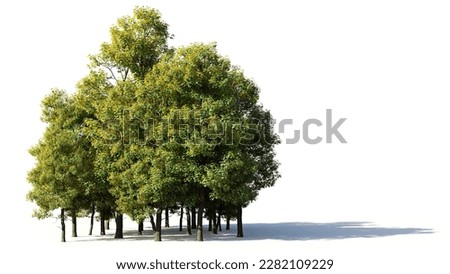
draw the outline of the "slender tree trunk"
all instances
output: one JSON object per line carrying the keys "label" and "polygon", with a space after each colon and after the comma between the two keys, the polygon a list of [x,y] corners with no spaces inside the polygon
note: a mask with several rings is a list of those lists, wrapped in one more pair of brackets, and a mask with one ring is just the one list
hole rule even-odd
{"label": "slender tree trunk", "polygon": [[61,217],[60,215],[61,221],[61,242],[66,242],[65,231],[65,219],[64,210],[65,212],[64,208],[61,208]]}
{"label": "slender tree trunk", "polygon": [[210,215],[208,221],[208,231],[212,231],[213,229],[213,219]]}
{"label": "slender tree trunk", "polygon": [[230,230],[230,217],[228,214],[226,217],[226,230]]}
{"label": "slender tree trunk", "polygon": [[193,207],[191,209],[191,227],[192,229],[196,229],[197,228],[197,224],[196,220],[197,222],[196,213],[196,209],[197,208]]}
{"label": "slender tree trunk", "polygon": [[221,221],[221,217],[220,210],[217,217],[217,225],[220,232],[222,231]]}
{"label": "slender tree trunk", "polygon": [[200,205],[198,209],[197,216],[197,241],[203,241],[203,220],[204,202],[204,192],[203,187],[200,193],[201,200]]}
{"label": "slender tree trunk", "polygon": [[71,212],[72,217],[71,215],[72,223],[72,237],[77,237],[77,219],[76,212],[77,211],[73,210]]}
{"label": "slender tree trunk", "polygon": [[188,235],[192,235],[191,224],[191,216],[190,212],[189,207],[186,207],[186,212],[187,224],[186,229],[187,227],[187,233]]}
{"label": "slender tree trunk", "polygon": [[158,209],[156,215],[156,229],[154,233],[154,240],[157,241],[161,241],[161,237],[162,217],[162,209]]}
{"label": "slender tree trunk", "polygon": [[239,206],[237,210],[237,237],[244,237],[243,230],[242,213],[242,207]]}
{"label": "slender tree trunk", "polygon": [[118,239],[122,239],[123,237],[123,214],[119,213],[116,213],[115,221],[116,223],[116,229],[115,236],[114,238]]}
{"label": "slender tree trunk", "polygon": [[108,219],[110,218],[106,219],[106,230],[110,230],[110,219]]}
{"label": "slender tree trunk", "polygon": [[142,234],[144,230],[144,223],[143,221],[139,221],[138,226],[138,234],[141,235],[142,235]]}
{"label": "slender tree trunk", "polygon": [[105,214],[104,210],[101,210],[100,213],[100,233],[101,235],[105,235],[106,234],[105,231]]}
{"label": "slender tree trunk", "polygon": [[218,232],[218,225],[217,216],[215,212],[213,213],[215,214],[211,216],[213,221],[213,228],[212,230],[213,234],[217,234]]}
{"label": "slender tree trunk", "polygon": [[180,213],[179,226],[179,231],[181,232],[183,229],[183,219],[184,215],[183,217],[184,214],[183,209],[184,211],[183,204],[180,209]]}
{"label": "slender tree trunk", "polygon": [[95,205],[93,205],[91,209],[90,227],[89,231],[89,235],[92,235],[93,231],[94,222],[95,212]]}
{"label": "slender tree trunk", "polygon": [[203,241],[203,205],[202,205],[198,208],[197,217],[197,241]]}
{"label": "slender tree trunk", "polygon": [[166,208],[165,211],[165,225],[166,229],[168,227],[170,227],[169,217],[170,219],[169,212],[169,208]]}
{"label": "slender tree trunk", "polygon": [[152,229],[155,233],[156,229],[157,231],[155,221],[154,218],[154,217],[152,214],[150,217],[150,221],[152,228]]}

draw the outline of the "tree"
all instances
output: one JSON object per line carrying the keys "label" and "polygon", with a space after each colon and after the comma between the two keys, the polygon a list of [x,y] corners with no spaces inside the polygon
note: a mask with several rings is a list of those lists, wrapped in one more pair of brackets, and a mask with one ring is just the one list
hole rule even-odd
{"label": "tree", "polygon": [[221,159],[219,164],[209,166],[207,170],[205,181],[211,190],[211,199],[218,199],[228,204],[235,205],[237,212],[238,231],[236,236],[243,237],[242,214],[242,208],[247,206],[251,202],[255,200],[260,190],[264,188],[273,186],[275,182],[280,176],[277,170],[279,164],[275,159],[274,146],[279,142],[278,138],[273,132],[270,113],[263,110],[261,106],[255,105],[241,120],[240,125],[240,129],[236,131],[234,136],[239,136]]}
{"label": "tree", "polygon": [[[194,44],[188,47],[179,48],[172,54],[166,54],[147,76],[143,91],[138,94],[142,99],[137,102],[145,102],[144,111],[152,122],[153,130],[149,136],[154,146],[154,153],[149,164],[153,178],[145,188],[158,191],[152,195],[165,204],[179,202],[187,204],[186,200],[195,201],[198,210],[197,237],[199,241],[203,240],[203,213],[209,199],[234,204],[238,211],[256,198],[258,192],[261,188],[273,185],[278,175],[277,170],[278,164],[275,160],[273,149],[278,140],[272,129],[270,113],[257,104],[259,90],[252,81],[244,77],[242,71],[231,65],[229,60],[219,55],[215,45]],[[195,197],[188,197],[188,193],[195,193]]]}
{"label": "tree", "polygon": [[97,118],[98,109],[102,106],[101,104],[108,94],[108,90],[113,87],[107,78],[107,74],[102,71],[97,71],[91,70],[89,75],[80,80],[77,86],[77,91],[74,96],[76,111],[84,117],[82,132],[90,142],[89,144],[92,158],[90,162],[91,168],[91,180],[87,181],[85,185],[86,194],[89,198],[92,210],[91,217],[91,225],[90,234],[92,234],[93,219],[96,209],[99,213],[100,217],[100,235],[106,235],[105,222],[109,223],[109,219],[113,217],[116,206],[116,200],[112,195],[110,191],[111,185],[108,179],[108,170],[105,150],[103,148],[103,140],[95,135],[100,132],[104,134],[107,132],[95,127],[100,125]]}
{"label": "tree", "polygon": [[132,78],[143,80],[146,75],[159,60],[162,54],[169,50],[167,44],[167,40],[171,37],[168,31],[168,25],[162,20],[159,12],[155,9],[140,7],[134,9],[133,16],[125,16],[118,19],[116,24],[110,28],[111,43],[103,43],[99,54],[91,57],[94,67],[100,66],[108,70],[111,77],[115,80]]}
{"label": "tree", "polygon": [[89,77],[95,81],[84,81],[93,84],[93,95],[85,93],[85,97],[93,97],[99,99],[93,110],[94,117],[90,120],[88,130],[90,135],[95,139],[94,144],[99,152],[97,161],[101,170],[103,170],[110,185],[109,192],[114,196],[117,210],[116,219],[118,223],[115,237],[122,238],[121,228],[122,214],[126,213],[138,222],[142,222],[148,214],[148,203],[144,203],[137,197],[139,185],[142,181],[134,177],[139,167],[136,148],[141,141],[140,132],[142,126],[139,119],[135,119],[132,107],[136,99],[136,92],[145,76],[159,60],[160,56],[168,50],[167,42],[169,38],[168,27],[166,23],[162,21],[158,11],[148,8],[136,8],[132,16],[126,16],[118,19],[117,24],[110,28],[111,42],[102,44],[99,54],[91,56],[91,72]]}
{"label": "tree", "polygon": [[[90,152],[87,148],[88,142],[82,133],[80,125],[82,120],[75,110],[73,98],[61,90],[53,90],[51,94],[45,97],[42,104],[42,121],[48,124],[43,136],[37,145],[30,149],[30,154],[36,158],[36,165],[28,174],[28,180],[32,185],[32,189],[28,194],[28,199],[35,202],[39,208],[33,215],[38,218],[49,217],[54,209],[60,208],[62,235],[61,241],[65,241],[65,210],[71,211],[74,228],[76,229],[76,213],[81,209],[87,208],[89,203],[85,194],[85,182],[89,179],[90,169],[89,161],[91,160]],[[73,236],[76,236],[76,230],[73,231]]]}

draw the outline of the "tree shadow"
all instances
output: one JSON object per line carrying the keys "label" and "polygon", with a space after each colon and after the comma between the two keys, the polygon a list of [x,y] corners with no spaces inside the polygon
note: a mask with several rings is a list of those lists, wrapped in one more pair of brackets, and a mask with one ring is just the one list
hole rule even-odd
{"label": "tree shadow", "polygon": [[[146,227],[140,236],[136,229],[124,229],[122,239],[115,239],[113,230],[106,231],[106,235],[82,236],[75,238],[70,239],[75,242],[105,241],[140,241],[142,240],[153,241],[154,237],[153,232],[150,227]],[[196,241],[196,236],[195,229],[192,230],[192,235],[186,235],[185,227],[181,233],[178,229],[179,228],[171,227],[168,228],[162,228],[162,241]]]}
{"label": "tree shadow", "polygon": [[[224,230],[217,234],[207,231],[207,226],[204,227],[204,241],[236,241],[267,240],[301,241],[312,240],[334,240],[356,238],[373,238],[413,234],[430,234],[434,233],[432,229],[422,228],[381,227],[369,222],[344,222],[322,223],[290,222],[284,222],[280,223],[252,223],[244,225],[244,230],[245,238],[236,238],[236,225],[232,225],[230,230]],[[114,235],[110,234],[103,236],[88,236],[80,237],[75,241],[128,241],[153,240],[153,233],[149,228],[143,232],[143,235],[138,235],[137,230],[124,230],[124,239],[114,239]],[[162,241],[196,241],[196,232],[194,228],[191,235],[187,235],[185,228],[181,233],[176,227],[171,227],[162,229]]]}
{"label": "tree shadow", "polygon": [[[380,227],[368,222],[345,222],[323,223],[285,222],[287,223],[263,223],[247,224],[244,230],[245,236],[244,240],[281,240],[294,241],[317,240],[333,240],[355,238],[372,238],[412,234],[428,234],[433,233],[433,229],[417,228]],[[235,240],[237,239],[223,238],[221,240]]]}

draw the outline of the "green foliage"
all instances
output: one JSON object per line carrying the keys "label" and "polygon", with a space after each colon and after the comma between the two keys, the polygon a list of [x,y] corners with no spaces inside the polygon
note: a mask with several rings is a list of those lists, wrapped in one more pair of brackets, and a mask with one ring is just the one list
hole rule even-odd
{"label": "green foliage", "polygon": [[160,13],[156,10],[142,7],[135,8],[133,16],[126,16],[118,19],[117,24],[111,27],[110,31],[111,37],[111,42],[102,44],[100,54],[91,57],[93,67],[103,66],[109,70],[117,81],[119,78],[115,76],[113,72],[117,72],[121,77],[121,79],[127,79],[130,73],[134,75],[136,79],[143,79],[148,71],[158,62],[161,55],[168,50],[167,41],[170,36],[168,32],[168,25],[162,21]]}
{"label": "green foliage", "polygon": [[28,174],[28,181],[33,185],[33,189],[28,193],[28,199],[36,202],[40,209],[33,214],[39,218],[47,217],[55,208],[67,208],[77,210],[86,206],[87,202],[85,193],[86,183],[92,180],[91,173],[91,167],[92,157],[88,142],[81,132],[80,122],[80,118],[75,110],[73,98],[62,91],[58,90],[54,90],[51,94],[44,98],[43,103],[42,120],[49,123],[43,137],[37,145],[30,149],[30,154],[36,158],[36,165]]}
{"label": "green foliage", "polygon": [[38,161],[27,177],[34,189],[27,196],[40,207],[35,216],[42,218],[56,208],[90,209],[93,205],[101,212],[113,210],[130,215],[134,220],[141,221],[157,209],[176,208],[180,205],[191,207],[207,207],[208,214],[219,212],[235,217],[235,209],[246,206],[255,199],[261,189],[272,186],[278,177],[278,163],[275,159],[274,147],[280,141],[274,132],[270,112],[258,104],[259,92],[258,86],[228,59],[220,55],[215,44],[196,44],[171,50],[167,44],[169,38],[168,27],[157,10],[139,7],[135,9],[133,15],[120,18],[111,29],[111,41],[101,45],[99,53],[91,56],[90,73],[78,83],[76,93],[72,96],[56,89],[42,101],[42,120],[49,125],[41,141],[29,151]]}
{"label": "green foliage", "polygon": [[259,90],[251,80],[245,78],[242,72],[238,68],[231,66],[229,60],[219,55],[215,45],[195,44],[176,50],[174,54],[166,55],[146,77],[146,88],[140,96],[142,102],[153,102],[152,98],[156,93],[161,103],[153,108],[145,108],[153,119],[156,130],[160,135],[152,141],[157,144],[155,149],[156,153],[151,163],[154,180],[158,181],[159,189],[182,189],[188,185],[187,189],[206,187],[209,191],[210,198],[238,205],[245,205],[254,200],[261,188],[272,186],[279,175],[277,171],[278,164],[274,158],[273,148],[279,141],[272,128],[270,113],[257,104]]}

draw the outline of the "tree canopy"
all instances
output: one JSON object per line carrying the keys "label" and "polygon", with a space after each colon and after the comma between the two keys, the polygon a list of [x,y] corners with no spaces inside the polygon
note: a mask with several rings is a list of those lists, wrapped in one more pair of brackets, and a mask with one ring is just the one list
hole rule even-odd
{"label": "tree canopy", "polygon": [[172,36],[157,10],[138,6],[132,15],[120,18],[110,31],[111,41],[101,45],[99,53],[90,56],[90,73],[80,81],[74,94],[70,95],[56,89],[42,101],[42,119],[48,126],[42,139],[29,151],[36,158],[36,166],[29,172],[28,181],[34,186],[27,197],[38,205],[37,217],[44,217],[57,208],[77,211],[93,208],[103,214],[113,211],[117,222],[116,238],[122,238],[122,215],[126,214],[139,223],[156,214],[155,240],[161,240],[161,214],[163,210],[187,208],[187,214],[197,212],[197,240],[203,241],[203,217],[220,222],[221,216],[238,219],[238,236],[242,238],[242,208],[254,201],[261,189],[273,186],[279,176],[274,146],[280,142],[273,130],[271,113],[259,103],[259,87],[227,58],[219,54],[216,44],[197,43],[177,48],[169,48],[168,41]]}

